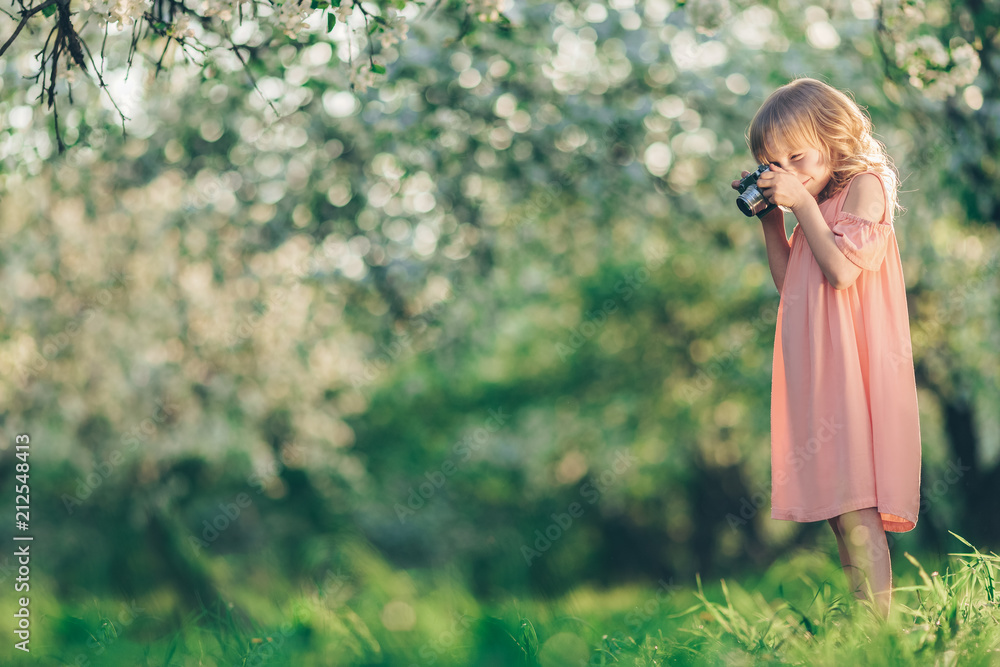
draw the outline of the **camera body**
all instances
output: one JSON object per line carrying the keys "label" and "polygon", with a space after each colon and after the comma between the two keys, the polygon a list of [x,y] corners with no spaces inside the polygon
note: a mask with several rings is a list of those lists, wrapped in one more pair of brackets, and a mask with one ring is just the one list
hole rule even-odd
{"label": "camera body", "polygon": [[737,189],[740,194],[737,199],[737,207],[748,217],[755,215],[760,218],[775,208],[775,204],[768,202],[756,184],[759,177],[765,172],[769,170],[769,164],[761,164],[756,169],[741,180]]}

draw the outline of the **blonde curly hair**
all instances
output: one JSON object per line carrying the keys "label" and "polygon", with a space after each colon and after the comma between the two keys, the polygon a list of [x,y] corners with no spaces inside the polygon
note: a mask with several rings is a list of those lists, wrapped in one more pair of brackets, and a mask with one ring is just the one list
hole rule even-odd
{"label": "blonde curly hair", "polygon": [[846,94],[818,80],[804,77],[796,79],[774,91],[755,114],[746,134],[747,143],[758,164],[768,163],[784,148],[801,145],[813,147],[819,150],[831,168],[831,179],[819,196],[822,202],[837,194],[855,175],[868,171],[878,172],[885,180],[888,199],[887,214],[902,209],[898,201],[899,178],[894,165],[883,144],[872,136],[872,125],[869,116]]}

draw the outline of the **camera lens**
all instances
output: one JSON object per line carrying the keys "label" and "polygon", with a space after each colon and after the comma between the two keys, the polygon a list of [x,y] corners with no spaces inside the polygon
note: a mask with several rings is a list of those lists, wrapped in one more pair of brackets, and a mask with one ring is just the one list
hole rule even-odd
{"label": "camera lens", "polygon": [[737,199],[737,204],[740,210],[748,217],[755,215],[764,209],[767,205],[765,198],[756,186],[749,186]]}

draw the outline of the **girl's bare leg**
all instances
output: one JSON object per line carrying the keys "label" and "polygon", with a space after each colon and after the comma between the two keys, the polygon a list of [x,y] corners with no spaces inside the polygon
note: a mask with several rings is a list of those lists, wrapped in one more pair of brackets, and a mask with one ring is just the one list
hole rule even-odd
{"label": "girl's bare leg", "polygon": [[885,532],[877,508],[873,507],[845,513],[829,520],[837,538],[841,559],[855,598],[873,600],[883,619],[888,618],[891,605],[891,564]]}
{"label": "girl's bare leg", "polygon": [[849,588],[856,597],[863,597],[862,586],[863,582],[858,571],[854,566],[851,561],[850,553],[847,548],[839,522],[839,517],[834,517],[827,520],[832,528],[837,542],[840,559],[843,569],[848,580]]}

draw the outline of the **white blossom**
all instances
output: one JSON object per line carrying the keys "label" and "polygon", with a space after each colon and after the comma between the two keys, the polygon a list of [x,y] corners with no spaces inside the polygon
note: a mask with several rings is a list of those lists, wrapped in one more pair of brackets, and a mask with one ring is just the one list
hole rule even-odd
{"label": "white blossom", "polygon": [[[355,88],[355,92],[364,92],[376,82],[376,75],[369,65],[365,65],[358,68],[352,68],[350,79]],[[378,59],[374,59],[374,64],[380,64]]]}
{"label": "white blossom", "polygon": [[381,36],[381,45],[385,48],[390,46],[405,39],[408,31],[405,16],[400,15],[394,8],[388,8],[385,19],[387,24]]}
{"label": "white blossom", "polygon": [[119,31],[131,25],[139,20],[146,11],[152,7],[150,0],[118,0],[111,8],[109,14],[111,23],[117,22]]}
{"label": "white blossom", "polygon": [[334,9],[337,20],[346,24],[348,19],[353,12],[354,8],[353,0],[342,0],[340,7]]}
{"label": "white blossom", "polygon": [[78,81],[79,77],[78,71],[79,67],[71,60],[71,54],[66,53],[65,58],[57,72],[57,80],[64,80],[71,86]]}
{"label": "white blossom", "polygon": [[202,0],[200,7],[198,9],[199,14],[206,17],[217,16],[224,21],[228,21],[232,19],[234,15],[234,10],[238,10],[239,6],[245,3],[250,3],[254,0],[223,0]]}
{"label": "white blossom", "polygon": [[194,31],[190,26],[190,18],[187,14],[183,14],[168,31],[168,34],[178,39],[182,39],[186,37],[194,37]]}
{"label": "white blossom", "polygon": [[290,37],[296,37],[301,30],[306,27],[305,20],[313,11],[311,7],[311,0],[285,0],[282,4],[277,7],[277,10],[273,16],[273,21],[282,29],[284,33]]}
{"label": "white blossom", "polygon": [[978,53],[974,47],[958,37],[952,40],[950,50],[932,35],[921,35],[910,41],[898,43],[896,49],[896,60],[898,65],[908,73],[910,83],[916,88],[923,90],[929,98],[941,100],[955,94],[957,89],[966,86],[974,81],[980,70],[980,61]]}
{"label": "white blossom", "polygon": [[506,0],[466,0],[473,14],[477,16],[482,22],[492,22],[497,20],[499,16],[506,8]]}
{"label": "white blossom", "polygon": [[[200,35],[199,27],[211,31],[214,27],[198,23],[201,18],[214,18],[224,23],[234,22],[238,16],[256,16],[294,39],[309,26],[308,19],[318,11],[325,24],[325,12],[332,11],[339,23],[344,24],[351,39],[364,42],[364,28],[360,25],[352,28],[350,21],[356,9],[360,9],[359,0],[341,0],[338,7],[318,9],[312,8],[312,0],[191,0],[186,10],[170,17],[175,21],[166,27],[166,34],[179,41]],[[119,31],[134,25],[145,16],[151,19],[155,16],[165,22],[169,17],[156,15],[154,0],[77,0],[82,10],[89,12],[102,28],[106,25],[115,24]],[[393,7],[386,7],[379,21],[379,38],[382,48],[386,49],[407,39],[409,28],[406,16]],[[466,0],[470,12],[481,22],[494,22],[507,8],[509,0]],[[355,91],[364,92],[381,77],[367,64],[348,73]],[[83,76],[66,67],[56,73],[59,78],[71,83]],[[244,4],[249,7],[266,6],[264,16],[245,9],[241,10]],[[377,57],[369,52],[367,60],[379,64]],[[730,0],[699,0],[703,2],[727,2]]]}

